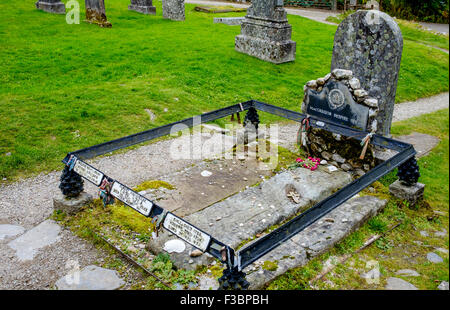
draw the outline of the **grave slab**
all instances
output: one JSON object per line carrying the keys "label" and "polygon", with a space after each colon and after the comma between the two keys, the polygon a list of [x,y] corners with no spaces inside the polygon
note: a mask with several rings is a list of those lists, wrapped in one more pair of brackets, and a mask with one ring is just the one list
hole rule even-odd
{"label": "grave slab", "polygon": [[[298,168],[278,174],[267,180],[262,181],[258,186],[250,187],[241,192],[214,204],[209,207],[185,217],[185,220],[230,246],[234,248],[238,247],[243,241],[253,237],[273,225],[277,224],[303,210],[307,209],[311,204],[328,196],[335,190],[342,187],[351,182],[352,178],[349,174],[341,171],[330,173],[323,168],[313,171],[303,168]],[[178,268],[194,269],[198,265],[210,264],[213,259],[209,254],[193,257],[186,255],[195,249],[191,246],[186,244],[186,250],[181,253],[171,253],[171,259]],[[167,242],[178,238],[164,230],[159,236],[149,242],[149,249],[155,253],[160,253]],[[294,200],[289,195],[295,192],[299,197]]]}
{"label": "grave slab", "polygon": [[[370,218],[374,216],[384,208],[386,204],[386,200],[381,200],[373,196],[363,196],[354,198],[341,205],[329,213],[323,218],[317,221],[310,226],[244,269],[247,274],[247,279],[250,283],[249,289],[261,289],[264,285],[290,269],[302,266],[315,257],[327,251],[344,238],[363,224]],[[277,270],[266,270],[262,266],[266,260],[275,264]]]}
{"label": "grave slab", "polygon": [[16,255],[19,260],[23,262],[25,261],[32,260],[39,250],[60,240],[59,234],[61,230],[61,228],[57,223],[52,220],[46,220],[40,224],[25,233],[16,239],[8,243],[9,247],[16,251]]}
{"label": "grave slab", "polygon": [[263,177],[272,175],[272,170],[258,170],[258,161],[254,160],[244,160],[246,161],[234,160],[218,159],[216,160],[203,162],[198,165],[186,169],[169,176],[163,176],[162,180],[167,182],[175,187],[175,189],[167,192],[162,199],[158,199],[158,204],[165,209],[174,213],[179,216],[186,216],[208,207],[214,203],[234,194],[240,191],[246,187],[261,182]]}
{"label": "grave slab", "polygon": [[55,283],[56,287],[60,290],[115,290],[119,288],[126,283],[118,276],[117,271],[103,268],[93,265],[83,268],[77,276],[75,273],[64,276]]}
{"label": "grave slab", "polygon": [[65,4],[63,3],[59,0],[38,0],[35,4],[37,9],[39,9],[50,13],[61,14],[65,14],[66,12],[65,8]]}
{"label": "grave slab", "polygon": [[150,14],[155,15],[156,13],[156,7],[153,6],[152,1],[153,0],[131,0],[131,2],[128,8],[130,10],[145,14]]}
{"label": "grave slab", "polygon": [[1,224],[0,227],[0,241],[6,238],[15,236],[23,233],[25,230],[22,226],[16,225],[5,224]]}
{"label": "grave slab", "polygon": [[214,18],[213,21],[215,23],[220,23],[233,26],[236,25],[241,25],[242,23],[245,19],[244,17],[217,17],[219,18]]}

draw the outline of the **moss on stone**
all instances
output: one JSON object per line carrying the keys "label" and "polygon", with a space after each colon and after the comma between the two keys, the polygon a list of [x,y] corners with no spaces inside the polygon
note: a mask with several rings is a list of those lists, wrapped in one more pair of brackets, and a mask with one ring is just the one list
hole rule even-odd
{"label": "moss on stone", "polygon": [[162,187],[171,190],[176,189],[174,188],[176,187],[164,181],[158,180],[150,180],[142,183],[135,187],[133,190],[137,192],[143,191],[149,189],[157,189]]}
{"label": "moss on stone", "polygon": [[278,261],[273,261],[275,262],[269,261],[264,261],[263,265],[262,266],[263,269],[265,270],[272,271],[276,271],[278,268]]}

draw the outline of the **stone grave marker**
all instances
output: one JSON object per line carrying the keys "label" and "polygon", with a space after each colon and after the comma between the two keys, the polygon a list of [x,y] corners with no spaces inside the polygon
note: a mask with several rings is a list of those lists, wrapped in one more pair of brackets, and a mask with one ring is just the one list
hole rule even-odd
{"label": "stone grave marker", "polygon": [[172,20],[177,21],[184,21],[185,19],[185,7],[184,0],[163,0],[162,2],[163,18]]}
{"label": "stone grave marker", "polygon": [[108,21],[106,16],[105,9],[104,0],[85,0],[86,12],[86,21],[90,23],[98,24],[101,27],[107,28],[112,27],[111,23]]}
{"label": "stone grave marker", "polygon": [[66,12],[65,8],[65,4],[63,3],[59,0],[38,0],[35,4],[37,9],[38,9],[51,13],[61,14],[65,14]]}
{"label": "stone grave marker", "polygon": [[287,20],[287,14],[283,6],[283,0],[253,0],[251,5],[248,9],[245,19],[241,25],[241,33],[235,39],[235,49],[240,52],[259,58],[263,60],[278,64],[295,60],[296,42],[291,40],[292,27]]}
{"label": "stone grave marker", "polygon": [[152,1],[153,0],[131,0],[131,2],[128,8],[130,10],[145,14],[150,14],[155,15],[156,13],[156,8],[153,6]]}
{"label": "stone grave marker", "polygon": [[366,9],[377,10],[381,9],[380,8],[379,2],[375,0],[370,0],[368,1],[367,1],[365,5]]}
{"label": "stone grave marker", "polygon": [[[335,69],[324,77],[310,81],[305,86],[304,90],[305,94],[301,112],[317,118],[370,132],[376,132],[377,128],[378,103],[377,99],[368,96],[368,92],[360,87],[360,81],[354,77],[352,71],[339,69]],[[318,128],[307,128],[306,124],[301,129],[299,138],[302,146],[310,155],[324,159],[346,171],[351,170],[359,170],[360,175],[376,165],[371,146],[368,145],[363,158],[361,159],[362,148],[359,141],[351,138],[333,134]]]}
{"label": "stone grave marker", "polygon": [[394,106],[403,45],[402,35],[400,29],[396,23],[388,14],[375,10],[360,10],[346,18],[339,26],[335,34],[331,70],[342,69],[351,70],[354,76],[359,79],[362,89],[366,90],[370,96],[378,100],[379,112],[377,117],[378,127],[376,133],[386,136],[390,136],[390,131]]}

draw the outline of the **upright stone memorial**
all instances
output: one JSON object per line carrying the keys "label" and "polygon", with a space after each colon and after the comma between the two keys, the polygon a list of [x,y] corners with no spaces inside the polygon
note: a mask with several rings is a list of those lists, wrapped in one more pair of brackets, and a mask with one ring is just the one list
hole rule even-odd
{"label": "upright stone memorial", "polygon": [[104,27],[107,28],[112,27],[111,23],[108,21],[106,16],[105,9],[104,0],[85,0],[86,12],[86,21],[90,23],[98,24],[100,27]]}
{"label": "upright stone memorial", "polygon": [[65,14],[66,12],[65,8],[65,4],[63,3],[59,0],[38,0],[35,4],[37,9],[38,9],[51,13],[61,14]]}
{"label": "upright stone memorial", "polygon": [[360,10],[346,18],[339,26],[335,34],[331,70],[338,68],[351,70],[354,76],[358,78],[362,88],[368,91],[368,95],[378,100],[379,112],[377,117],[378,125],[377,133],[386,136],[390,136],[390,132],[402,52],[403,46],[403,41],[400,29],[396,23],[388,14],[375,10]]}
{"label": "upright stone memorial", "polygon": [[365,7],[367,9],[375,10],[379,10],[380,8],[379,2],[375,0],[370,0],[366,2]]}
{"label": "upright stone memorial", "polygon": [[184,21],[185,19],[185,7],[184,0],[162,0],[162,4],[163,18],[172,20],[177,21]]}
{"label": "upright stone memorial", "polygon": [[241,25],[241,33],[235,39],[235,49],[240,52],[259,58],[263,60],[278,64],[295,60],[296,44],[291,38],[292,29],[287,20],[287,14],[283,6],[283,0],[253,0],[251,5],[248,9],[245,19]]}
{"label": "upright stone memorial", "polygon": [[[318,118],[369,132],[377,132],[377,122],[376,118],[379,112],[377,99],[368,96],[368,92],[361,88],[360,82],[350,70],[336,69],[324,77],[310,81],[306,84],[304,90],[305,94],[302,107],[302,113]],[[299,138],[302,147],[312,156],[323,158],[346,171],[355,170],[361,175],[376,165],[372,148],[369,144],[364,151],[358,140],[334,134],[318,128],[308,128],[307,121],[300,127]]]}
{"label": "upright stone memorial", "polygon": [[[305,87],[305,96],[302,108],[304,113],[350,127],[355,127],[371,133],[390,136],[390,131],[403,43],[400,29],[393,19],[384,13],[372,10],[368,11],[360,10],[346,18],[339,26],[335,35],[331,73],[324,77],[308,82]],[[368,143],[370,136],[364,141],[360,141],[347,137],[331,134],[321,129],[313,128],[308,129],[306,125],[301,127],[300,140],[303,146],[312,155],[323,158],[347,171],[354,171],[360,176],[375,166],[379,157],[378,150]]]}
{"label": "upright stone memorial", "polygon": [[150,14],[155,15],[156,13],[156,8],[153,6],[152,1],[153,0],[131,0],[131,2],[128,8],[130,10],[145,14]]}

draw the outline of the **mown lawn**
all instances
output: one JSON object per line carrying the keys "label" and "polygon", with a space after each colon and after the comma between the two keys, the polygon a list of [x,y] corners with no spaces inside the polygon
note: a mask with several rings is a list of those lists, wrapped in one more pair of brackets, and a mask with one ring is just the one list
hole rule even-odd
{"label": "mown lawn", "polygon": [[[397,277],[409,282],[420,289],[435,289],[443,281],[449,281],[449,258],[448,254],[449,242],[448,234],[449,220],[449,109],[436,112],[393,124],[392,131],[394,135],[405,135],[416,132],[437,136],[441,140],[429,155],[418,159],[421,175],[419,182],[426,184],[423,203],[415,207],[411,207],[389,195],[388,186],[397,179],[395,170],[371,186],[377,191],[373,193],[367,189],[360,193],[374,195],[389,200],[386,208],[379,214],[338,244],[330,251],[310,261],[306,266],[292,269],[269,284],[267,289],[384,289],[388,277]],[[383,233],[387,234],[367,248],[355,254],[343,264],[339,264],[323,278],[313,283],[309,282],[323,270],[326,261],[352,253],[358,249],[372,236]],[[361,276],[376,266],[380,272],[380,278],[377,283],[369,282]],[[413,269],[421,275],[417,277],[400,276],[395,273],[402,269]],[[432,263],[426,260],[426,254],[433,252],[444,258],[442,263]],[[397,223],[402,224],[390,232],[387,231]],[[445,236],[436,236],[435,233],[446,231]],[[442,252],[437,249],[446,249],[447,253]],[[424,230],[429,236],[421,235]]]}
{"label": "mown lawn", "polygon": [[[281,65],[271,64],[234,51],[234,38],[241,29],[211,22],[214,15],[192,11],[194,6],[186,4],[186,22],[174,22],[162,19],[161,1],[153,1],[157,8],[157,16],[148,16],[128,11],[129,0],[110,0],[106,2],[108,19],[114,26],[109,30],[82,22],[78,25],[67,25],[64,15],[49,14],[35,9],[34,0],[3,0],[0,4],[0,108],[0,182],[11,182],[17,178],[62,167],[60,161],[68,152],[161,125],[183,118],[251,99],[256,99],[299,111],[305,82],[324,75],[329,72],[335,26],[322,24],[297,16],[288,16],[293,29],[292,39],[297,42],[297,57],[295,62]],[[449,64],[448,54],[409,41],[405,42],[398,88],[397,102],[412,100],[448,90]],[[152,122],[144,109],[150,109],[158,117]],[[221,16],[241,16],[246,13],[221,14]],[[83,13],[85,1],[80,1]]]}

